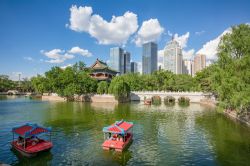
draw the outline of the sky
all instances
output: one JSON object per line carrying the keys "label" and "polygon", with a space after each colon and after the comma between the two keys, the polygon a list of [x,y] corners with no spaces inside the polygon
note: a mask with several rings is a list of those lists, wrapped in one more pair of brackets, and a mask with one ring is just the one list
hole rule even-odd
{"label": "sky", "polygon": [[183,54],[184,58],[189,59],[198,53],[206,54],[207,59],[216,59],[216,49],[221,36],[230,31],[231,26],[243,23],[250,23],[250,0],[161,0],[95,0],[68,1],[56,0],[0,0],[0,74],[9,75],[11,79],[17,80],[19,72],[22,78],[35,76],[37,74],[42,74],[47,71],[53,66],[65,67],[73,64],[78,61],[84,61],[88,67],[98,58],[106,62],[109,60],[109,48],[118,46],[123,48],[131,53],[132,61],[141,62],[142,56],[142,49],[141,45],[146,42],[153,41],[158,44],[158,49],[159,63],[162,59],[162,51],[167,43],[173,38],[179,42],[183,49]]}

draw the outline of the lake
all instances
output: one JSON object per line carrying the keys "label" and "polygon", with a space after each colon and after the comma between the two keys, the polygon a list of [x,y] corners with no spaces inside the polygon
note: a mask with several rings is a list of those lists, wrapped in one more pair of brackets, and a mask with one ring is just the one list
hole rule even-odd
{"label": "lake", "polygon": [[[187,107],[173,106],[146,106],[141,103],[114,104],[108,103],[49,102],[38,100],[33,100],[22,97],[14,97],[0,96],[0,162],[6,163],[12,165],[118,165],[219,165],[250,165],[250,128],[242,124],[237,123],[217,112],[214,108],[197,104],[191,104]],[[22,157],[10,150],[10,142],[12,138],[11,128],[28,123],[35,123],[52,128],[52,139],[54,146],[50,152],[43,153],[34,158],[29,159]],[[123,153],[119,153],[112,151],[103,151],[101,145],[103,141],[103,137],[102,128],[111,124],[115,121],[121,119],[134,122],[134,140],[130,147]]]}

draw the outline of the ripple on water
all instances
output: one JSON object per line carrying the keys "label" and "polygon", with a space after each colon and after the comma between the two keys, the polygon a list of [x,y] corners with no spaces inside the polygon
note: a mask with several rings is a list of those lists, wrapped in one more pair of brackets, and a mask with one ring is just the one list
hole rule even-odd
{"label": "ripple on water", "polygon": [[[188,107],[184,108],[177,105],[173,107],[159,106],[146,107],[142,104],[125,104],[113,105],[106,109],[96,105],[85,103],[47,102],[35,101],[19,98],[16,100],[9,100],[0,102],[0,161],[11,164],[26,165],[218,165],[224,165],[230,162],[221,158],[221,153],[230,159],[231,155],[235,150],[240,154],[234,154],[235,163],[243,164],[249,162],[249,149],[244,151],[244,147],[250,147],[249,134],[240,126],[230,128],[225,126],[229,125],[233,126],[232,122],[220,116],[209,109],[200,105],[192,104]],[[10,151],[9,143],[12,139],[11,128],[27,122],[35,122],[53,128],[52,139],[54,146],[50,153],[46,153],[33,159],[28,159],[18,158],[15,154]],[[124,153],[117,153],[113,151],[103,151],[101,147],[103,139],[102,127],[110,124],[119,119],[123,119],[134,122],[134,140],[130,147]],[[222,134],[226,134],[229,141],[226,142]],[[240,150],[236,147],[242,147],[244,145]]]}

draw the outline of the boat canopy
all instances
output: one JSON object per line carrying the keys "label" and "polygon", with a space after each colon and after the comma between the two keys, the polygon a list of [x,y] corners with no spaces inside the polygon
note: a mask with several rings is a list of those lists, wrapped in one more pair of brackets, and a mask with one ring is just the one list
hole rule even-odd
{"label": "boat canopy", "polygon": [[113,124],[107,127],[105,127],[103,128],[103,132],[108,133],[123,134],[123,136],[126,132],[127,134],[127,131],[133,127],[133,123],[132,122],[128,122],[121,120],[122,121],[117,121]]}
{"label": "boat canopy", "polygon": [[34,136],[36,136],[40,134],[45,133],[51,132],[51,128],[46,128],[39,126],[36,124],[30,124],[28,123],[22,126],[12,128],[12,132],[24,138]]}

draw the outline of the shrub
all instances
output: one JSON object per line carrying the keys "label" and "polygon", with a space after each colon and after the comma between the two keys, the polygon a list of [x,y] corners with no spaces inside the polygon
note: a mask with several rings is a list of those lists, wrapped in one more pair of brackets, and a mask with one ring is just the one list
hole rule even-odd
{"label": "shrub", "polygon": [[174,105],[175,103],[175,98],[172,96],[166,96],[164,99],[165,106],[166,105]]}
{"label": "shrub", "polygon": [[152,99],[152,104],[155,105],[160,105],[161,103],[161,97],[159,96],[153,96]]}
{"label": "shrub", "polygon": [[185,106],[189,105],[190,99],[187,97],[181,96],[183,97],[179,97],[178,99],[178,103],[181,105]]}

